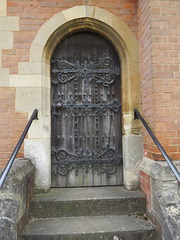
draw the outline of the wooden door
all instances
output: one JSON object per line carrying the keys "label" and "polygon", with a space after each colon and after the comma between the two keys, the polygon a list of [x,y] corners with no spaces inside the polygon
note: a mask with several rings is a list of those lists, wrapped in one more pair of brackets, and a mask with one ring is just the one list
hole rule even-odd
{"label": "wooden door", "polygon": [[121,66],[119,57],[116,51],[112,45],[108,40],[101,36],[92,32],[85,31],[70,35],[63,40],[56,46],[51,59],[51,110],[52,114],[51,123],[52,130],[51,134],[52,140],[52,187],[96,186],[113,185],[122,185],[123,178],[122,167],[122,138],[121,115]]}

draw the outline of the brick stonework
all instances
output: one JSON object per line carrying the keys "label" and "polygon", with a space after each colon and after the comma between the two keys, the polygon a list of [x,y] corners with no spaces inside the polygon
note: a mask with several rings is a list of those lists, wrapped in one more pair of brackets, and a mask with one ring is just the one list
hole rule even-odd
{"label": "brick stonework", "polygon": [[8,5],[7,12],[8,16],[20,16],[20,31],[14,33],[14,48],[11,50],[2,50],[2,68],[10,68],[10,73],[14,74],[18,73],[18,62],[27,62],[29,59],[29,52],[30,46],[37,33],[37,32],[42,25],[55,14],[66,9],[76,6],[86,4],[92,6],[96,6],[106,10],[112,13],[117,16],[127,24],[134,33],[137,38],[138,34],[138,29],[137,4],[137,0],[100,0],[90,0],[86,1],[82,0],[62,1],[55,0],[29,1],[14,0],[8,1]]}
{"label": "brick stonework", "polygon": [[141,190],[145,193],[146,197],[146,204],[147,202],[146,208],[149,213],[151,212],[151,196],[150,181],[150,176],[146,174],[146,173],[141,170],[140,171],[140,186]]}
{"label": "brick stonework", "polygon": [[[143,114],[150,126],[161,143],[162,144],[172,160],[180,160],[180,110],[179,112],[180,104],[180,75],[179,71],[180,57],[179,53],[180,47],[180,18],[179,13],[180,3],[178,0],[174,1],[165,1],[159,0],[155,1],[149,0],[139,0],[139,34],[140,50],[141,72],[142,98],[142,106]],[[163,158],[146,131],[144,131],[144,146],[145,156],[156,160],[160,160]]]}
{"label": "brick stonework", "polygon": [[[112,13],[120,18],[128,25],[137,38],[138,34],[137,0],[102,0],[82,1],[84,0],[68,1],[49,0],[39,1],[28,1],[14,0],[10,1],[7,1],[7,16],[18,16],[20,21],[20,30],[13,33],[14,38],[13,49],[2,49],[2,68],[9,68],[9,74],[18,74],[18,62],[29,62],[29,53],[30,47],[38,31],[43,24],[55,14],[66,9],[76,6],[85,4],[102,8]],[[27,115],[15,113],[15,88],[1,88],[0,97],[0,113],[1,111],[0,126],[1,129],[0,134],[0,168],[4,167],[14,148],[20,136],[27,121]],[[23,157],[23,145],[19,152],[18,157]]]}
{"label": "brick stonework", "polygon": [[[18,141],[21,135],[28,120],[27,118],[27,114],[23,113],[15,113],[15,88],[1,87],[0,90],[0,161],[0,168],[3,168],[7,162],[12,153],[14,148]],[[23,152],[24,149],[22,145],[17,156],[18,157],[23,157],[24,153]]]}
{"label": "brick stonework", "polygon": [[158,240],[162,240],[162,227],[156,218],[152,213],[151,202],[151,187],[150,176],[146,173],[141,170],[140,171],[140,188],[144,193],[146,196],[146,208],[147,214],[153,222],[157,228],[158,236]]}

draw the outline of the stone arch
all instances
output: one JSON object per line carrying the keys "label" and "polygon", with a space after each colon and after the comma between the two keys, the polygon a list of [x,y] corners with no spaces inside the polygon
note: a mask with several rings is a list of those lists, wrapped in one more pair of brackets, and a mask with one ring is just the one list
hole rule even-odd
{"label": "stone arch", "polygon": [[[139,126],[134,124],[133,119],[133,109],[140,106],[140,87],[138,43],[134,35],[124,22],[114,15],[100,8],[91,6],[77,6],[63,11],[56,14],[43,25],[38,32],[31,46],[30,51],[29,68],[33,68],[33,66],[39,66],[38,74],[40,80],[41,88],[39,101],[40,121],[34,124],[34,130],[30,132],[29,136],[25,143],[25,156],[30,157],[36,167],[36,186],[39,188],[48,189],[51,183],[50,170],[50,141],[51,137],[50,122],[50,60],[52,52],[58,42],[69,34],[82,30],[89,30],[94,31],[102,35],[109,40],[113,44],[121,58],[122,64],[122,107],[123,125],[124,141],[126,146],[124,148],[124,183],[127,189],[136,188],[139,182],[138,174],[139,168],[135,167],[140,156],[134,157],[134,153],[130,154],[128,149],[132,148],[133,142],[137,142],[137,138],[139,131]],[[19,72],[23,67],[24,63],[19,64]],[[40,152],[40,157],[35,156],[35,152]],[[141,147],[141,139],[140,141],[139,148]],[[39,147],[40,150],[34,151]],[[45,162],[41,159],[43,157]]]}

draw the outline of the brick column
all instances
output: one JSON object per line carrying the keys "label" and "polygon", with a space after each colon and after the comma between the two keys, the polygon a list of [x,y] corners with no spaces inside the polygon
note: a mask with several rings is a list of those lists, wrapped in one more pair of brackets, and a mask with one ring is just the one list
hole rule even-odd
{"label": "brick column", "polygon": [[[145,119],[172,160],[180,160],[180,75],[179,71],[180,65],[180,18],[179,14],[180,4],[179,0],[139,0],[138,12],[139,26],[139,38],[140,54],[141,76],[142,102],[142,112]],[[141,190],[146,194],[147,200],[147,212],[158,228],[159,232],[166,235],[168,227],[165,223],[166,219],[173,220],[170,210],[168,213],[168,200],[171,195],[172,206],[177,194],[177,181],[175,177],[166,162],[156,160],[164,160],[161,154],[145,129],[143,129],[144,153],[144,157],[140,167],[140,182]],[[180,169],[180,161],[173,161],[177,168]],[[170,229],[173,226],[169,225]]]}
{"label": "brick column", "polygon": [[[180,78],[179,67],[180,61],[179,57],[180,43],[179,44],[180,34],[179,30],[180,26],[180,21],[179,12],[180,2],[167,0],[168,1],[156,0],[158,1],[147,0],[143,1],[139,0],[139,36],[140,46],[141,76],[142,98],[142,110],[145,118],[161,143],[162,144],[172,160],[180,160],[180,113],[179,109],[180,105]],[[161,155],[146,131],[143,132],[144,138],[144,153],[146,157],[157,160],[163,159]]]}

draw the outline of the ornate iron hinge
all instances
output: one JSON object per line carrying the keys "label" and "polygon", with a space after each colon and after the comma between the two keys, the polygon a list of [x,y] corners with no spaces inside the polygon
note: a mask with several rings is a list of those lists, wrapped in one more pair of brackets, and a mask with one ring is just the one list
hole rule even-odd
{"label": "ornate iron hinge", "polygon": [[58,174],[64,176],[68,175],[71,171],[75,169],[76,171],[76,175],[78,175],[78,172],[80,168],[85,170],[86,175],[88,173],[90,168],[94,173],[95,169],[98,173],[105,173],[107,178],[110,178],[110,175],[114,174],[117,170],[117,166],[122,165],[122,156],[118,155],[115,151],[114,149],[110,148],[104,150],[103,154],[98,154],[94,152],[91,153],[88,149],[87,151],[87,149],[80,154],[78,155],[73,154],[69,153],[64,150],[52,151],[52,156],[54,156],[52,163],[56,165],[56,169],[53,173],[54,175]]}
{"label": "ornate iron hinge", "polygon": [[75,79],[83,79],[85,83],[88,82],[94,81],[99,84],[103,84],[104,86],[108,86],[114,82],[115,78],[115,76],[117,76],[121,75],[121,70],[119,67],[115,67],[114,64],[113,60],[109,57],[105,57],[103,58],[99,58],[99,63],[97,64],[91,61],[89,62],[85,60],[81,65],[79,61],[78,60],[75,64],[67,61],[58,59],[52,60],[52,64],[58,63],[57,64],[57,69],[53,68],[52,70],[52,74],[57,74],[57,78],[56,79],[52,78],[52,83],[56,84],[61,83],[63,84]]}
{"label": "ornate iron hinge", "polygon": [[109,103],[108,103],[101,98],[98,102],[94,104],[89,101],[86,99],[82,101],[82,104],[78,104],[75,100],[71,99],[65,103],[64,101],[59,98],[52,103],[52,112],[54,115],[58,115],[61,113],[57,110],[62,109],[60,110],[66,109],[72,114],[76,112],[81,109],[83,110],[83,113],[87,115],[92,109],[96,109],[96,112],[99,112],[102,117],[103,112],[107,111],[105,110],[107,109],[112,110],[115,112],[119,112],[121,105],[117,99],[115,99]]}

